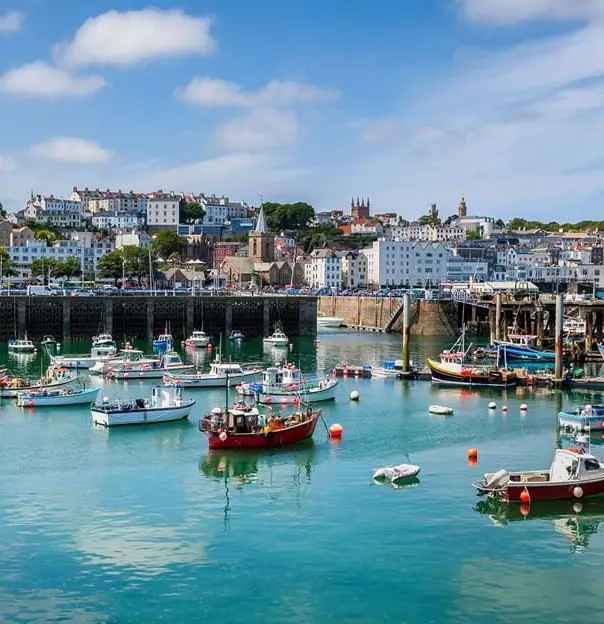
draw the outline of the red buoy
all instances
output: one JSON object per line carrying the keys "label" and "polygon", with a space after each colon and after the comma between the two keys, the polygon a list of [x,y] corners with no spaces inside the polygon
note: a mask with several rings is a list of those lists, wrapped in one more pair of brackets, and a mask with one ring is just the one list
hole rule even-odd
{"label": "red buoy", "polygon": [[336,423],[332,424],[329,428],[329,433],[330,437],[335,438],[341,438],[344,430],[342,426],[340,424]]}
{"label": "red buoy", "polygon": [[520,502],[528,504],[532,501],[531,500],[530,494],[525,485],[525,487],[523,490],[520,495]]}

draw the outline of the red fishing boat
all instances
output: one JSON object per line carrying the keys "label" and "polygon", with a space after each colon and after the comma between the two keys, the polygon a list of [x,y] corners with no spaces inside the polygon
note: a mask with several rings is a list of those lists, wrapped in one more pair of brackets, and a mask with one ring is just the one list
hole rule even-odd
{"label": "red fishing boat", "polygon": [[598,458],[591,453],[579,448],[569,448],[565,449],[557,449],[549,469],[536,471],[508,472],[504,470],[485,474],[483,480],[472,483],[480,494],[511,502],[529,503],[534,501],[547,500],[579,499],[604,494],[604,467]]}
{"label": "red fishing boat", "polygon": [[310,406],[302,407],[294,414],[274,417],[270,411],[266,414],[259,414],[257,409],[239,402],[231,409],[214,408],[210,414],[200,419],[199,428],[207,436],[210,449],[235,449],[268,448],[294,444],[312,437],[322,410],[312,410]]}

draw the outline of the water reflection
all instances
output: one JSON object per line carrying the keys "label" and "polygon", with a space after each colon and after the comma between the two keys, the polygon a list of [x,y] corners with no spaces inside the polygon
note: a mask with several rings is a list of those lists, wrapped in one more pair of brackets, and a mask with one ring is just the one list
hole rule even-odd
{"label": "water reflection", "polygon": [[513,522],[534,520],[551,521],[553,529],[572,543],[571,549],[572,553],[579,552],[589,546],[591,538],[602,531],[604,524],[604,500],[595,499],[581,502],[574,501],[561,501],[537,502],[527,505],[509,504],[505,502],[490,499],[480,501],[476,504],[475,511],[482,515],[487,515],[496,526],[504,527]]}

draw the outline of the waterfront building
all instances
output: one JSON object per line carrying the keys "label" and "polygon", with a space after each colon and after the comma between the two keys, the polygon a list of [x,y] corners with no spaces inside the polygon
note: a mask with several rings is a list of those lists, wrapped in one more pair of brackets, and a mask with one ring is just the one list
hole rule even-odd
{"label": "waterfront building", "polygon": [[485,281],[489,279],[489,267],[487,262],[481,261],[469,261],[462,257],[454,255],[447,258],[447,267],[446,282],[452,282]]}
{"label": "waterfront building", "polygon": [[174,193],[165,193],[161,190],[148,194],[147,209],[147,227],[150,229],[172,229],[176,230],[179,224],[180,216],[180,204],[184,201],[181,196]]}
{"label": "waterfront building", "polygon": [[342,288],[349,289],[365,288],[367,285],[367,258],[362,251],[345,251],[340,253],[342,270]]}
{"label": "waterfront building", "polygon": [[312,288],[322,288],[327,287],[339,290],[342,288],[342,264],[341,257],[333,250],[323,248],[312,251],[308,260],[305,265],[304,269],[305,283]]}

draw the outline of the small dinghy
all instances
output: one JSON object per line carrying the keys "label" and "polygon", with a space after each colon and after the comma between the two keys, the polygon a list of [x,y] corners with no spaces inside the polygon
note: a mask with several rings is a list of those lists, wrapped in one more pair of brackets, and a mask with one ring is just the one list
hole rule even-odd
{"label": "small dinghy", "polygon": [[379,481],[387,481],[393,483],[399,483],[402,481],[416,477],[420,471],[420,467],[415,465],[407,464],[401,464],[399,465],[386,466],[378,468],[373,471],[373,479]]}
{"label": "small dinghy", "polygon": [[437,405],[430,405],[429,408],[429,413],[437,415],[452,415],[454,411],[452,407]]}

